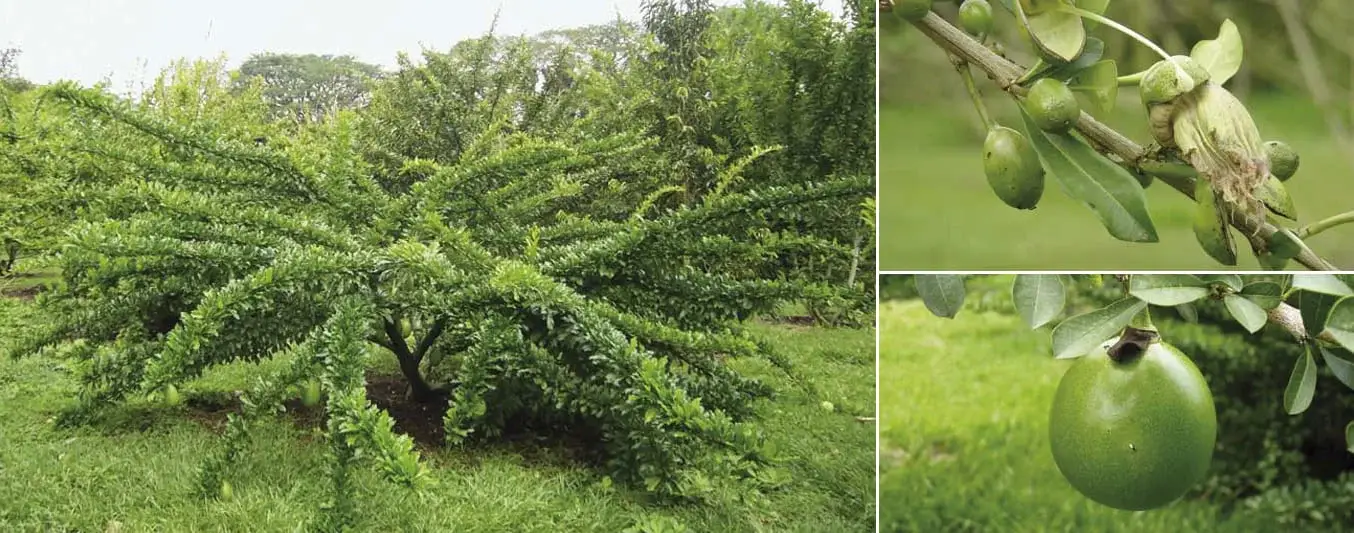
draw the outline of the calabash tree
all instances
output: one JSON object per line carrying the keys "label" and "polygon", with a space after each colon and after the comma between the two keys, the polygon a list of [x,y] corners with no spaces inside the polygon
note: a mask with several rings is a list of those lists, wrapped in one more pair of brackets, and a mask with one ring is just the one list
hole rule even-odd
{"label": "calabash tree", "polygon": [[82,148],[111,162],[94,214],[71,230],[50,262],[62,271],[61,284],[38,298],[47,320],[27,333],[14,354],[45,353],[70,359],[80,376],[79,403],[65,418],[73,423],[134,397],[177,397],[175,387],[222,363],[278,359],[282,369],[258,379],[240,398],[241,412],[230,416],[221,447],[204,462],[199,481],[205,496],[221,494],[237,458],[248,451],[252,422],[279,412],[297,389],[323,396],[332,496],[323,526],[338,529],[354,521],[353,468],[366,464],[400,485],[420,487],[428,477],[410,438],[396,433],[389,415],[369,402],[363,385],[370,357],[395,359],[415,402],[448,401],[443,423],[450,446],[491,437],[524,420],[598,434],[607,472],[618,480],[664,497],[699,498],[731,482],[755,489],[775,458],[750,420],[755,402],[773,393],[767,385],[731,370],[730,358],[765,358],[793,375],[793,370],[742,322],[792,300],[811,301],[840,297],[841,288],[763,276],[781,243],[773,232],[757,232],[770,214],[867,192],[870,179],[844,179],[708,196],[700,203],[661,210],[651,200],[663,190],[635,190],[621,186],[655,141],[631,133],[559,141],[487,126],[450,162],[409,159],[397,169],[420,176],[406,188],[386,189],[357,139],[359,117],[349,112],[307,129],[281,147],[221,134],[231,125],[207,121],[175,121],[95,91],[59,84],[45,93],[75,116]]}
{"label": "calabash tree", "polygon": [[[1204,478],[1213,454],[1218,429],[1212,396],[1198,368],[1159,331],[1151,317],[1164,311],[1197,321],[1197,306],[1204,301],[1220,301],[1229,315],[1252,335],[1267,327],[1283,329],[1303,348],[1289,375],[1280,406],[1289,415],[1300,415],[1311,407],[1318,383],[1318,366],[1324,364],[1342,387],[1354,388],[1354,291],[1345,280],[1330,274],[1267,275],[1140,274],[1090,277],[1091,285],[1118,284],[1123,296],[1106,306],[1064,317],[1078,280],[1067,274],[1016,275],[1010,291],[1012,305],[1029,328],[1051,326],[1051,345],[1054,358],[1073,360],[1058,386],[1050,414],[1050,443],[1057,466],[1073,487],[1095,501],[1120,509],[1145,510],[1172,503]],[[954,319],[965,305],[965,277],[957,275],[916,275],[915,288],[927,307],[935,315]],[[1350,453],[1354,453],[1354,424],[1346,425],[1345,436]]]}
{"label": "calabash tree", "polygon": [[[1020,44],[996,39],[992,5],[986,0],[966,0],[959,5],[957,26],[936,13],[932,0],[883,0],[880,9],[911,23],[951,57],[989,133],[982,154],[987,179],[1002,202],[1019,209],[1035,209],[1044,191],[1045,178],[1053,178],[1064,192],[1090,209],[1112,237],[1129,242],[1154,243],[1158,238],[1143,189],[1159,181],[1191,198],[1196,204],[1192,227],[1202,250],[1222,265],[1236,265],[1238,234],[1265,269],[1283,269],[1291,260],[1314,271],[1337,269],[1307,245],[1306,239],[1354,220],[1354,212],[1341,213],[1298,226],[1298,210],[1284,185],[1299,169],[1299,155],[1282,141],[1263,137],[1243,103],[1223,86],[1238,72],[1243,60],[1242,36],[1233,22],[1224,20],[1215,38],[1197,41],[1186,55],[1174,55],[1132,29],[1103,15],[1109,0],[1001,0],[994,3],[1007,12],[1034,58],[1027,66],[1010,60],[1006,52]],[[1144,143],[1129,138],[1096,119],[1114,110],[1121,87],[1137,87],[1151,138]],[[1160,57],[1160,61],[1142,72],[1121,73],[1115,61],[1105,59],[1107,43],[1090,33],[1098,27],[1121,34]],[[997,124],[981,98],[973,72],[974,67],[1013,99],[1021,118],[1017,124]]]}

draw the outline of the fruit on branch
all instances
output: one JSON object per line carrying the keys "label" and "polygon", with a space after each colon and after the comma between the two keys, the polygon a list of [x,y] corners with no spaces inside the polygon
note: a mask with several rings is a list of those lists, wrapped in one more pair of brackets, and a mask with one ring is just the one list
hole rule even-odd
{"label": "fruit on branch", "polygon": [[1215,260],[1224,265],[1235,265],[1237,261],[1235,245],[1230,229],[1224,213],[1217,204],[1217,196],[1206,179],[1196,179],[1195,184],[1195,197],[1196,205],[1193,220],[1193,228],[1196,238],[1205,252]]}
{"label": "fruit on branch", "polygon": [[932,7],[932,0],[893,0],[893,11],[901,16],[904,20],[913,21],[919,20],[926,16],[930,11]]}
{"label": "fruit on branch", "polygon": [[985,35],[991,32],[993,25],[992,7],[987,0],[965,0],[958,11],[962,27],[971,35]]}
{"label": "fruit on branch", "polygon": [[998,197],[1009,206],[1019,209],[1033,209],[1041,198],[1044,187],[1044,171],[1037,154],[1028,139],[1018,131],[1006,127],[996,126],[990,130],[984,142],[983,159],[984,170],[989,184]]}
{"label": "fruit on branch", "polygon": [[1043,78],[1033,84],[1025,98],[1024,104],[1031,117],[1040,128],[1046,131],[1058,133],[1066,132],[1077,120],[1080,115],[1079,105],[1073,93],[1064,82],[1050,78]]}
{"label": "fruit on branch", "polygon": [[319,404],[321,395],[321,389],[318,381],[311,381],[306,386],[301,395],[301,403],[306,407],[313,407]]}
{"label": "fruit on branch", "polygon": [[1192,362],[1178,350],[1162,341],[1153,331],[1127,328],[1122,338],[1133,342],[1119,342],[1076,360],[1060,380],[1050,416],[1050,442],[1056,465],[1071,485],[1088,498],[1108,506],[1126,510],[1145,510],[1168,505],[1204,478],[1211,461],[1217,430],[1215,407],[1204,378]]}
{"label": "fruit on branch", "polygon": [[1187,56],[1176,56],[1170,61],[1163,60],[1152,66],[1144,75],[1141,85],[1141,98],[1148,110],[1150,129],[1155,139],[1164,147],[1177,147],[1202,178],[1208,180],[1222,201],[1247,213],[1259,214],[1264,208],[1256,193],[1269,176],[1269,162],[1257,127],[1243,104],[1225,88],[1210,82],[1208,72]]}
{"label": "fruit on branch", "polygon": [[1270,166],[1270,173],[1282,181],[1286,181],[1294,175],[1298,169],[1300,161],[1299,155],[1292,147],[1280,141],[1269,141],[1264,144],[1266,153]]}

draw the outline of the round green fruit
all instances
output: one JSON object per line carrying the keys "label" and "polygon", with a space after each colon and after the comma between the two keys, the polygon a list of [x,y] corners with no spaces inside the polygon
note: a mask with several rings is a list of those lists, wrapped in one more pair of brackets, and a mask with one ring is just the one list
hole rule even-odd
{"label": "round green fruit", "polygon": [[1079,105],[1072,91],[1060,80],[1045,78],[1033,83],[1025,99],[1025,108],[1036,124],[1043,130],[1058,133],[1067,131],[1076,121],[1080,115]]}
{"label": "round green fruit", "polygon": [[921,19],[929,13],[932,7],[932,0],[893,0],[893,11],[898,14],[904,19],[910,21],[916,21]]}
{"label": "round green fruit", "polygon": [[820,403],[820,407],[824,410],[830,412],[835,411],[835,407],[833,403],[829,401],[824,401]]}
{"label": "round green fruit", "polygon": [[1020,209],[1033,209],[1041,198],[1044,187],[1044,170],[1041,165],[1037,154],[1027,138],[1018,131],[1004,127],[998,126],[989,131],[984,144],[983,157],[984,170],[989,184],[999,198],[1008,205]]}
{"label": "round green fruit", "polygon": [[[1141,100],[1147,105],[1170,102],[1182,95],[1190,92],[1210,79],[1209,72],[1188,56],[1173,56],[1171,61],[1160,60],[1147,70],[1139,84]],[[1182,77],[1183,72],[1186,76]]]}
{"label": "round green fruit", "polygon": [[167,405],[174,406],[180,405],[182,400],[180,393],[176,387],[177,386],[171,384],[167,386],[165,393],[165,400]]}
{"label": "round green fruit", "polygon": [[993,25],[992,7],[987,0],[964,0],[959,10],[961,25],[970,35],[985,35],[991,32]]}
{"label": "round green fruit", "polygon": [[232,500],[234,495],[232,485],[227,481],[222,481],[219,497],[220,500],[224,501],[228,501]]}
{"label": "round green fruit", "polygon": [[310,381],[302,392],[301,399],[302,404],[307,407],[313,407],[320,402],[321,392],[320,384],[316,381]]}
{"label": "round green fruit", "polygon": [[1127,510],[1146,510],[1170,504],[1205,477],[1211,461],[1217,431],[1215,407],[1204,378],[1190,360],[1177,349],[1156,339],[1133,355],[1121,355],[1119,362],[1102,349],[1075,361],[1062,378],[1057,388],[1050,419],[1050,443],[1057,467],[1072,486],[1092,500],[1111,507]]}
{"label": "round green fruit", "polygon": [[1281,181],[1286,181],[1294,175],[1298,169],[1300,161],[1299,155],[1291,146],[1279,141],[1268,141],[1264,145],[1270,165],[1270,172]]}

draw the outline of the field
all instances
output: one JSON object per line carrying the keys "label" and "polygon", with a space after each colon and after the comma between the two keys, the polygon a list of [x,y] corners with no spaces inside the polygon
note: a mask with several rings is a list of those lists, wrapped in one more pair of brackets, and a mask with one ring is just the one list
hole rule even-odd
{"label": "field", "polygon": [[879,311],[880,343],[881,531],[1126,531],[1274,531],[1228,515],[1209,502],[1183,500],[1160,510],[1133,513],[1102,507],[1076,493],[1055,468],[1047,440],[1047,414],[1059,378],[1067,365],[1050,357],[1048,331],[1028,331],[1015,316],[966,308],[958,320],[934,318],[919,300],[883,302]]}
{"label": "field", "polygon": [[[1225,268],[1202,253],[1189,227],[1193,204],[1175,190],[1157,183],[1147,189],[1148,202],[1161,242],[1137,245],[1112,239],[1089,209],[1068,198],[1049,177],[1042,201],[1034,211],[1017,211],[1002,204],[990,190],[981,167],[982,133],[971,105],[966,100],[880,107],[880,266],[882,270],[1176,270]],[[1350,187],[1351,160],[1344,149],[1331,140],[1316,108],[1308,101],[1295,96],[1257,96],[1247,101],[1265,139],[1284,139],[1301,154],[1302,167],[1287,186],[1299,210],[1300,223],[1307,223],[1354,208]],[[1310,239],[1311,248],[1338,266],[1354,267],[1354,232],[1339,227]],[[1125,90],[1110,124],[1137,140],[1146,139],[1145,120],[1135,91]],[[992,98],[988,105],[1006,125],[1018,122],[1010,98]],[[1242,250],[1239,268],[1253,270],[1258,266],[1248,250]],[[951,70],[941,74],[958,79]]]}
{"label": "field", "polygon": [[[431,467],[436,484],[418,494],[393,487],[365,468],[356,474],[363,507],[360,531],[619,531],[635,526],[634,531],[862,531],[872,528],[874,517],[874,425],[855,418],[873,415],[873,335],[869,329],[828,329],[766,324],[757,327],[783,349],[838,409],[830,413],[788,383],[769,364],[738,362],[739,370],[769,379],[783,394],[759,407],[769,438],[789,457],[790,485],[761,499],[730,495],[725,502],[709,505],[654,506],[629,489],[611,486],[566,443],[520,439],[457,450],[420,444]],[[238,363],[218,368],[184,387],[185,403],[177,409],[145,401],[128,402],[91,426],[60,430],[52,421],[60,409],[74,401],[76,385],[63,361],[37,357],[0,361],[0,443],[0,531],[292,531],[316,517],[326,489],[321,413],[301,407],[258,427],[230,501],[204,501],[191,493],[201,456],[217,446],[231,392],[241,388],[266,368]],[[17,298],[0,298],[0,342],[36,320],[31,305]],[[373,378],[396,373],[393,362],[383,359],[373,362]],[[406,414],[395,408],[398,425],[418,422]],[[682,524],[688,529],[663,528]]]}

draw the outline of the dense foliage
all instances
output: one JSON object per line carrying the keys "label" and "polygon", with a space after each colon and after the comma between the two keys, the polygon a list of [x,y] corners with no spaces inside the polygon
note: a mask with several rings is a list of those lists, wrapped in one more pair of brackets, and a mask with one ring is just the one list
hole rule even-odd
{"label": "dense foliage", "polygon": [[[847,317],[870,303],[868,225],[861,213],[872,186],[872,8],[834,18],[805,1],[781,7],[757,3],[717,10],[702,2],[652,2],[643,29],[621,22],[594,30],[606,37],[553,48],[490,35],[408,61],[373,85],[371,95],[300,102],[278,94],[296,61],[251,59],[264,78],[227,71],[220,60],[178,63],[135,101],[64,83],[1,98],[8,116],[0,173],[16,177],[0,200],[20,207],[0,230],[42,229],[41,237],[15,237],[40,256],[31,265],[59,269],[62,281],[38,298],[45,322],[28,330],[12,355],[42,353],[69,359],[83,383],[79,404],[62,421],[78,424],[111,405],[145,394],[174,402],[176,386],[226,362],[280,359],[287,365],[243,394],[221,445],[200,470],[201,492],[219,496],[240,453],[247,453],[252,420],[277,413],[297,391],[318,387],[324,397],[333,494],[325,527],[340,530],[353,518],[352,467],[368,463],[393,482],[417,487],[426,476],[413,445],[365,395],[368,357],[395,357],[414,401],[447,404],[443,423],[450,446],[522,427],[566,428],[595,444],[611,477],[663,497],[700,500],[729,485],[746,491],[776,484],[775,456],[749,419],[754,403],[774,391],[726,366],[729,358],[764,357],[794,376],[794,369],[742,323],[792,301]],[[771,71],[756,84],[741,76],[756,62]]]}

